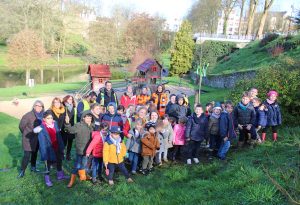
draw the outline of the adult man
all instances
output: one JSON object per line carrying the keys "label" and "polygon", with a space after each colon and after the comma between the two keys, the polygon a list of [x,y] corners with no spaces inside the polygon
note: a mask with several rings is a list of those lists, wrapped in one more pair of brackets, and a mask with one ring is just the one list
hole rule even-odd
{"label": "adult man", "polygon": [[112,83],[110,81],[106,81],[105,84],[105,88],[101,88],[98,96],[96,100],[99,104],[105,107],[107,107],[110,102],[114,102],[118,107],[118,101],[117,96],[113,89],[112,88]]}

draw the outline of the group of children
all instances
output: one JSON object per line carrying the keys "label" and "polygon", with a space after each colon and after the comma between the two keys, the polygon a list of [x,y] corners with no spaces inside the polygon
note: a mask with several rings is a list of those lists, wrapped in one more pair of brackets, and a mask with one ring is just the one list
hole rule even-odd
{"label": "group of children", "polygon": [[[38,135],[40,152],[42,160],[46,162],[47,171],[45,175],[45,182],[47,186],[53,186],[49,174],[49,169],[55,162],[58,173],[58,181],[68,178],[62,170],[62,162],[64,158],[64,148],[66,144],[62,141],[61,131],[73,135],[75,141],[76,155],[72,172],[68,186],[70,189],[74,184],[78,175],[81,181],[90,180],[94,183],[104,180],[102,173],[104,171],[109,184],[114,185],[114,174],[117,167],[129,182],[133,182],[131,176],[139,172],[144,175],[151,173],[154,165],[159,166],[170,160],[175,161],[181,157],[185,159],[187,164],[199,163],[198,152],[201,144],[205,143],[210,153],[209,158],[217,157],[221,160],[225,160],[229,149],[234,139],[238,137],[238,146],[240,147],[247,143],[253,144],[262,142],[266,140],[266,130],[271,126],[273,133],[273,140],[277,141],[277,129],[281,122],[281,115],[277,99],[278,93],[272,90],[267,94],[268,98],[262,102],[257,96],[258,92],[255,88],[243,93],[241,101],[235,107],[230,101],[223,103],[213,102],[207,104],[205,111],[200,104],[196,104],[192,114],[187,99],[182,95],[170,95],[170,101],[166,102],[162,93],[163,87],[158,88],[156,93],[157,99],[153,99],[154,94],[148,95],[145,91],[136,97],[130,87],[121,98],[121,105],[117,106],[117,100],[107,103],[106,112],[100,104],[89,100],[89,109],[82,110],[77,123],[71,123],[71,116],[65,113],[62,124],[63,130],[59,129],[58,123],[54,119],[53,111],[49,110],[43,113],[43,118],[40,125],[34,128],[34,132]],[[141,95],[147,95],[146,101]],[[109,92],[104,89],[104,93]],[[258,134],[261,129],[262,134]],[[163,104],[158,105],[154,102]],[[186,152],[181,151],[185,148]],[[129,167],[130,173],[126,168]],[[111,97],[111,93],[107,95]]]}

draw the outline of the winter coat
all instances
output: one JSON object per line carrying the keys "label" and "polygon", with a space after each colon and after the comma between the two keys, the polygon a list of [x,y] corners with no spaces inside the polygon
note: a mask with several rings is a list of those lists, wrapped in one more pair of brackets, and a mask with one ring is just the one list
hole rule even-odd
{"label": "winter coat", "polygon": [[249,105],[244,107],[247,109],[243,109],[241,101],[234,109],[233,114],[234,112],[234,120],[236,121],[235,124],[238,125],[238,124],[243,125],[247,125],[249,124],[254,125],[256,120],[256,114],[253,106],[249,104],[247,104]]}
{"label": "winter coat", "polygon": [[142,146],[141,144],[141,140],[143,133],[138,132],[135,128],[129,131],[129,134],[133,135],[132,136],[132,137],[127,139],[126,144],[127,150],[135,153],[141,153]]}
{"label": "winter coat", "polygon": [[177,119],[177,110],[178,104],[169,102],[168,103],[166,107],[166,114],[170,115],[168,116],[171,117],[175,117],[173,118]]}
{"label": "winter coat", "polygon": [[[72,127],[73,126],[75,122],[75,109],[77,108],[73,108],[71,111],[71,113],[66,107],[66,111],[64,115],[66,116],[66,112],[67,113],[70,119],[70,123]],[[67,139],[74,139],[75,137],[75,135],[73,134],[68,133],[65,128],[65,123],[63,123],[61,131],[61,135]]]}
{"label": "winter coat", "polygon": [[159,140],[156,136],[151,134],[147,132],[147,134],[146,132],[141,140],[142,144],[142,156],[150,156],[154,157],[156,153],[156,151],[160,149],[160,144]]}
{"label": "winter coat", "polygon": [[234,124],[233,113],[222,112],[220,117],[219,120],[219,126],[220,136],[222,139],[226,137],[230,138],[228,139],[231,140],[237,138],[237,133],[236,135],[235,128],[236,128]]}
{"label": "winter coat", "polygon": [[103,160],[104,164],[110,163],[119,164],[123,162],[127,151],[126,148],[125,144],[122,141],[121,144],[121,149],[119,154],[117,154],[117,150],[116,147],[110,139],[110,137],[107,137],[105,143],[104,142],[103,153]]}
{"label": "winter coat", "polygon": [[41,121],[37,119],[33,110],[24,115],[21,120],[19,125],[19,129],[22,135],[22,142],[23,150],[26,151],[34,151],[38,150],[38,134],[33,133],[33,129],[41,124]]}
{"label": "winter coat", "polygon": [[94,128],[94,126],[92,123],[89,127],[83,120],[84,116],[82,116],[82,118],[80,122],[75,124],[76,125],[72,126],[69,124],[65,124],[65,125],[67,132],[72,133],[70,134],[75,134],[76,153],[79,155],[84,155],[86,154],[86,150],[89,144],[91,139],[91,135]]}
{"label": "winter coat", "polygon": [[[46,127],[42,124],[43,125],[40,125],[42,129],[39,133],[38,135],[39,145],[39,149],[42,162],[43,161],[47,160],[48,161],[56,161],[56,154],[51,142],[50,136],[48,132],[47,131]],[[63,141],[61,135],[59,131],[59,128],[56,122],[54,122],[54,124],[56,131],[56,136],[58,144],[58,154],[62,155],[61,156],[61,158],[63,158],[63,154],[64,146]]]}
{"label": "winter coat", "polygon": [[[53,118],[54,121],[56,121],[59,129],[59,131],[61,131],[63,127],[63,125],[65,121],[65,115],[66,117],[65,113],[60,114],[59,117],[56,116],[54,112],[50,109],[48,110],[51,111]],[[71,123],[71,120],[70,121]]]}
{"label": "winter coat", "polygon": [[166,113],[166,108],[168,101],[168,94],[163,92],[161,93],[157,92],[152,94],[152,99],[154,100],[154,104],[156,105],[160,118],[161,117]]}
{"label": "winter coat", "polygon": [[266,127],[267,123],[267,116],[265,111],[264,110],[260,110],[259,107],[255,107],[256,116],[256,120],[254,126],[256,127],[260,126],[262,127]]}
{"label": "winter coat", "polygon": [[137,105],[143,106],[147,104],[146,103],[150,100],[151,97],[148,95],[140,94],[139,96],[138,94],[136,101],[137,101]]}
{"label": "winter coat", "polygon": [[158,136],[160,143],[160,150],[163,151],[174,146],[172,144],[174,135],[173,133],[173,129],[170,123],[169,124],[169,125],[160,132],[158,132]]}
{"label": "winter coat", "polygon": [[108,124],[109,128],[109,129],[114,126],[119,127],[122,131],[123,129],[123,121],[122,117],[118,114],[115,114],[113,115],[109,113],[105,113],[107,114],[104,114],[101,120],[102,124],[104,122]]}
{"label": "winter coat", "polygon": [[127,109],[129,105],[137,105],[137,100],[135,95],[134,95],[130,98],[125,92],[125,94],[121,96],[120,103],[122,105],[126,108],[124,109]]}
{"label": "winter coat", "polygon": [[84,99],[78,103],[77,108],[77,122],[80,122],[81,120],[81,119],[83,112],[90,110],[90,103],[85,99]]}
{"label": "winter coat", "polygon": [[185,125],[177,124],[174,127],[174,132],[173,145],[184,145],[185,143],[185,133],[186,127]]}
{"label": "winter coat", "polygon": [[112,88],[111,93],[111,94],[109,97],[108,92],[106,88],[101,88],[98,96],[97,97],[96,102],[105,107],[107,107],[107,106],[110,102],[114,102],[116,105],[117,107],[118,105],[118,101],[117,96],[114,90]]}
{"label": "winter coat", "polygon": [[188,119],[185,132],[186,138],[189,138],[194,141],[203,141],[205,138],[207,134],[208,123],[208,119],[203,112],[199,118],[198,118],[195,112]]}
{"label": "winter coat", "polygon": [[86,154],[91,154],[91,152],[93,156],[98,158],[102,158],[103,156],[103,145],[106,137],[103,137],[100,132],[101,131],[93,131],[92,134],[92,140],[89,145],[86,151]]}
{"label": "winter coat", "polygon": [[280,109],[279,105],[276,100],[273,104],[269,104],[266,100],[264,103],[266,105],[267,109],[266,116],[267,114],[267,126],[274,126],[281,125],[282,123],[282,118]]}
{"label": "winter coat", "polygon": [[219,118],[217,118],[212,115],[209,117],[208,128],[208,134],[211,135],[219,135]]}

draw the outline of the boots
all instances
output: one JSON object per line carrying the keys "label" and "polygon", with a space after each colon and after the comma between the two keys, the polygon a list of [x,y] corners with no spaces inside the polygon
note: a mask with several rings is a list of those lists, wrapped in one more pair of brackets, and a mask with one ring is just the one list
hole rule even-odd
{"label": "boots", "polygon": [[50,179],[50,175],[45,175],[44,179],[45,177],[45,182],[48,187],[52,187],[53,185]]}
{"label": "boots", "polygon": [[79,174],[80,181],[86,181],[87,180],[86,173],[86,172],[83,168],[83,170],[78,170],[78,174]]}
{"label": "boots", "polygon": [[238,148],[241,149],[243,147],[244,143],[245,142],[239,141],[238,142]]}
{"label": "boots", "polygon": [[76,174],[72,174],[70,180],[70,181],[67,187],[70,188],[72,187],[76,179]]}
{"label": "boots", "polygon": [[57,180],[60,180],[69,179],[69,177],[64,175],[63,169],[62,171],[58,171],[57,174]]}
{"label": "boots", "polygon": [[262,133],[261,139],[263,143],[266,139],[266,133]]}
{"label": "boots", "polygon": [[21,178],[24,177],[25,171],[23,170],[21,170],[18,176],[17,177],[17,178]]}
{"label": "boots", "polygon": [[273,140],[274,142],[277,141],[277,133],[273,133]]}
{"label": "boots", "polygon": [[34,166],[31,167],[31,172],[35,172],[36,173],[41,171],[39,170]]}

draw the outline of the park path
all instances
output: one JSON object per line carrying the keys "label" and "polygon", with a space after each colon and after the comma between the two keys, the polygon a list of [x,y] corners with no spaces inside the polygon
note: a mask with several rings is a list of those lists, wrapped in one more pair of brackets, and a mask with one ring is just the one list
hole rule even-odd
{"label": "park path", "polygon": [[[71,93],[50,93],[43,95],[39,97],[22,99],[18,99],[19,102],[17,106],[11,101],[0,101],[0,112],[2,112],[14,117],[20,120],[22,116],[29,111],[30,111],[35,100],[41,100],[45,105],[45,109],[47,109],[50,107],[52,99],[55,97],[59,97],[62,98],[66,95]],[[182,87],[171,85],[166,85],[166,89],[171,91],[169,92],[177,95],[183,93],[187,95],[187,96],[191,96],[195,93],[192,89],[184,87]],[[119,89],[115,89],[117,94],[119,98],[125,92],[125,88],[117,88]]]}

